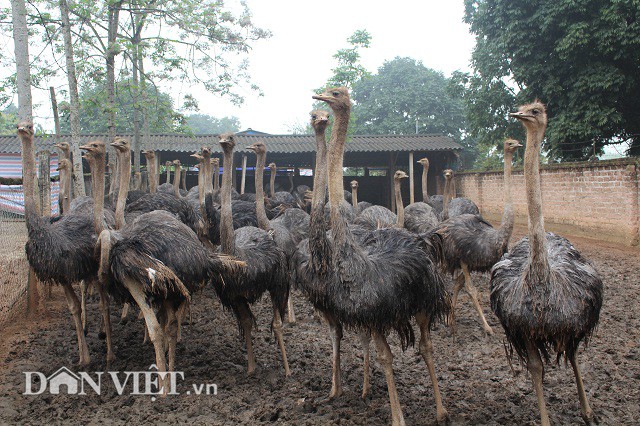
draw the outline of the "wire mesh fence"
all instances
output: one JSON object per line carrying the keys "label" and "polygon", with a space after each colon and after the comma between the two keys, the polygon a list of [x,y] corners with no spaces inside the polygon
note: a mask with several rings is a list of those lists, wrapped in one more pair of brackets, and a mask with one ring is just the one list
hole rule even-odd
{"label": "wire mesh fence", "polygon": [[15,214],[0,210],[0,323],[5,323],[11,320],[18,312],[24,312],[27,303],[27,296],[29,268],[24,249],[27,238],[27,233],[24,218]]}

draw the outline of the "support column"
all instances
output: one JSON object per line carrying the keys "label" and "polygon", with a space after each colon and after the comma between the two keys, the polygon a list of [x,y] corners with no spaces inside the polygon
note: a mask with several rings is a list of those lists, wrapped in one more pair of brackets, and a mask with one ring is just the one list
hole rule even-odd
{"label": "support column", "polygon": [[414,153],[410,151],[409,156],[409,167],[410,187],[410,204],[414,204]]}
{"label": "support column", "polygon": [[395,167],[394,158],[394,153],[389,153],[388,168],[388,175],[387,175],[389,183],[390,190],[389,195],[390,193],[390,207],[391,211],[395,213],[396,209],[395,197],[394,182],[393,177],[395,172],[394,167]]}
{"label": "support column", "polygon": [[240,194],[244,194],[245,190],[246,174],[247,158],[246,154],[243,154],[242,159],[242,172],[241,181]]}

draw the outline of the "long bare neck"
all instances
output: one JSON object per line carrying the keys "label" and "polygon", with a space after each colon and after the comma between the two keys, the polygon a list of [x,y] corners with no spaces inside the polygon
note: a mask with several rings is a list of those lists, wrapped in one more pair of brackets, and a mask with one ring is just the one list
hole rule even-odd
{"label": "long bare neck", "polygon": [[453,180],[449,177],[446,177],[445,184],[444,194],[443,211],[443,219],[448,219],[449,215],[449,204],[451,200],[452,196],[451,180]]}
{"label": "long bare neck", "polygon": [[158,180],[156,162],[155,157],[147,160],[147,166],[149,186],[149,192],[153,193],[157,192]]}
{"label": "long bare neck", "polygon": [[395,195],[397,211],[397,222],[396,226],[400,228],[404,228],[404,207],[402,198],[401,193],[401,186],[400,179],[394,179],[394,183]]}
{"label": "long bare neck", "polygon": [[233,222],[231,200],[232,176],[232,153],[224,151],[224,156],[221,195],[220,231],[221,233],[221,248],[223,253],[232,255],[235,249],[234,244],[234,239]]}
{"label": "long bare neck", "polygon": [[131,152],[127,150],[123,152],[118,152],[119,157],[119,161],[121,165],[120,170],[120,183],[117,200],[115,213],[116,229],[120,229],[124,227],[125,223],[125,214],[126,201],[128,193],[128,185],[131,175]]}
{"label": "long bare neck", "polygon": [[322,256],[328,253],[328,243],[326,235],[326,227],[324,210],[326,197],[327,177],[327,152],[325,136],[325,130],[315,132],[317,149],[316,156],[316,161],[313,180],[313,193],[311,202],[309,238],[309,245],[312,256],[312,263],[316,270],[320,272],[326,270],[326,262],[327,256]]}
{"label": "long bare neck", "polygon": [[358,189],[357,187],[353,187],[352,190],[352,204],[354,208],[357,208],[358,203],[358,199],[357,194]]}
{"label": "long bare neck", "polygon": [[544,135],[544,131],[540,132],[533,131],[528,128],[524,162],[524,171],[528,213],[528,228],[531,262],[531,271],[536,273],[540,277],[544,277],[548,274],[549,268],[545,239],[544,223],[542,211],[542,202],[539,163],[539,157],[542,139]]}
{"label": "long bare neck", "polygon": [[61,179],[61,192],[63,213],[68,213],[70,209],[71,197],[71,170],[67,169],[61,171],[60,175]]}
{"label": "long bare neck", "polygon": [[170,178],[170,169],[168,164],[166,167],[166,183],[171,183]]}
{"label": "long bare neck", "polygon": [[[328,156],[328,180],[331,226],[334,239],[334,247],[340,247],[345,245],[348,241],[349,232],[346,225],[346,221],[342,216],[339,208],[341,203],[344,199],[343,178],[343,158],[350,113],[350,109],[334,111],[335,119],[330,140]],[[334,254],[340,251],[335,249]]]}
{"label": "long bare neck", "polygon": [[213,168],[213,174],[214,174],[213,178],[214,190],[218,190],[220,186],[219,183],[219,174],[220,176],[219,169],[219,163],[217,164],[215,164]]}
{"label": "long bare neck", "polygon": [[259,228],[266,230],[270,230],[270,223],[266,214],[264,198],[263,176],[266,160],[266,153],[259,153],[257,156],[255,173],[256,209],[257,220]]}
{"label": "long bare neck", "polygon": [[278,169],[274,168],[272,170],[271,168],[270,181],[270,195],[272,199],[275,195],[275,180],[277,172],[277,170]]}
{"label": "long bare neck", "polygon": [[25,214],[27,225],[38,216],[38,213],[35,189],[36,170],[35,151],[32,137],[20,135],[22,146],[22,159],[23,181],[24,200],[25,206]]}
{"label": "long bare neck", "polygon": [[428,186],[427,187],[428,181],[428,177],[429,165],[424,164],[426,165],[423,165],[422,180],[422,188],[423,202],[427,203],[429,201]]}
{"label": "long bare neck", "polygon": [[173,184],[174,188],[174,193],[176,197],[180,197],[180,191],[181,171],[180,166],[176,165],[175,167],[174,176],[174,180]]}
{"label": "long bare neck", "polygon": [[507,245],[512,233],[514,224],[514,212],[512,202],[512,196],[511,189],[512,181],[511,177],[512,171],[512,163],[513,153],[510,151],[506,151],[504,157],[504,210],[500,230],[504,241]]}
{"label": "long bare neck", "polygon": [[[92,192],[94,203],[93,215],[94,217],[94,228],[98,236],[104,228],[103,213],[105,189],[105,157],[102,155],[95,155],[91,165],[92,187]],[[120,185],[121,188],[124,185]]]}
{"label": "long bare neck", "polygon": [[205,184],[204,184],[206,176],[206,170],[204,166],[204,160],[201,160],[199,165],[198,172],[198,189],[200,206],[204,204],[205,196]]}
{"label": "long bare neck", "polygon": [[202,162],[200,169],[203,173],[203,178],[201,184],[199,181],[199,185],[203,185],[204,194],[211,193],[213,190],[213,185],[212,181],[213,177],[213,165],[211,161],[210,157],[205,157]]}

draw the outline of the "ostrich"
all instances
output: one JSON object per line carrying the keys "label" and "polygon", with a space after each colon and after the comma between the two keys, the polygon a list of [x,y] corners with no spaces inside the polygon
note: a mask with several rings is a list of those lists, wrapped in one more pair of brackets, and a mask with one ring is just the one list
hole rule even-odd
{"label": "ostrich", "polygon": [[61,214],[65,214],[70,211],[71,195],[71,183],[72,165],[71,160],[65,158],[59,159],[57,170],[59,171],[60,181],[59,206]]}
{"label": "ostrich", "polygon": [[454,184],[454,173],[452,169],[447,169],[443,171],[445,178],[445,191],[443,206],[443,210],[441,215],[441,219],[444,220],[463,214],[479,214],[479,210],[476,204],[472,201],[463,197],[454,197],[455,193]]}
{"label": "ostrich", "polygon": [[[437,267],[441,249],[439,236],[435,234],[419,236],[398,228],[389,228],[370,231],[366,236],[357,238],[353,234],[341,212],[339,205],[343,198],[343,158],[351,104],[348,91],[345,87],[330,89],[313,98],[328,103],[334,112],[335,120],[332,131],[328,155],[329,203],[331,211],[330,218],[332,231],[331,252],[331,268],[315,280],[316,288],[312,290],[319,294],[329,312],[341,324],[371,331],[377,348],[378,359],[384,369],[388,387],[393,424],[402,425],[404,421],[393,374],[392,361],[393,357],[385,336],[386,332],[393,329],[399,333],[403,347],[413,343],[414,339],[410,318],[415,317],[421,329],[420,352],[427,365],[433,386],[438,420],[443,421],[447,418],[438,387],[433,358],[433,351],[430,336],[430,328],[433,321],[447,313],[449,305],[443,279]],[[334,351],[337,343],[340,338],[339,334],[334,341]]]}
{"label": "ostrich", "polygon": [[71,210],[62,216],[54,218],[42,217],[37,214],[35,194],[35,160],[33,140],[33,125],[29,122],[22,122],[16,128],[22,144],[23,183],[25,198],[25,215],[28,234],[28,240],[25,247],[27,258],[36,275],[41,281],[54,283],[62,286],[74,321],[78,343],[80,365],[89,365],[90,357],[81,320],[81,305],[72,286],[73,283],[94,279],[98,269],[98,264],[94,258],[93,251],[96,239],[95,224],[113,224],[113,216],[101,208],[104,198],[104,145],[96,151],[95,166],[91,168],[94,188],[94,204],[91,212],[86,209]]}
{"label": "ostrich", "polygon": [[357,225],[362,226],[371,230],[394,226],[398,221],[397,215],[385,207],[377,205],[374,205],[363,210],[357,218],[352,222]]}
{"label": "ostrich", "polygon": [[493,331],[487,322],[477,296],[477,291],[471,282],[470,271],[485,272],[491,269],[507,251],[514,224],[514,214],[511,195],[511,166],[513,154],[521,144],[515,140],[509,139],[504,142],[504,211],[500,228],[495,229],[479,215],[469,214],[458,215],[442,222],[437,226],[436,231],[442,236],[445,255],[445,264],[448,271],[453,274],[458,272],[453,289],[452,304],[452,319],[453,319],[459,291],[463,286],[470,297],[480,317],[483,328],[487,334],[492,335]]}
{"label": "ostrich", "polygon": [[147,174],[149,186],[149,193],[156,193],[158,186],[157,161],[156,155],[155,151],[151,150],[143,150],[142,152],[145,157],[146,161],[147,169]]}
{"label": "ostrich", "polygon": [[[175,191],[174,186],[171,182],[170,177],[170,167],[173,165],[172,161],[166,161],[165,163],[166,179],[165,183],[162,184],[158,186],[157,191],[165,192],[170,193],[174,193]],[[174,174],[174,181],[175,179],[175,172]]]}
{"label": "ostrich", "polygon": [[252,328],[255,321],[249,305],[257,301],[265,291],[269,292],[273,306],[272,329],[280,346],[286,377],[290,374],[282,332],[282,319],[286,308],[289,291],[289,282],[286,269],[286,257],[267,231],[251,226],[247,226],[237,229],[234,233],[231,201],[232,171],[231,165],[235,143],[233,133],[220,134],[220,144],[223,150],[224,162],[221,196],[222,202],[220,213],[220,236],[222,253],[233,255],[247,264],[246,268],[227,279],[215,288],[223,305],[233,310],[245,339],[248,361],[248,373],[250,374],[255,370],[256,364],[251,337]]}
{"label": "ostrich", "polygon": [[273,209],[280,205],[291,206],[296,205],[296,201],[291,193],[284,191],[275,191],[275,180],[277,172],[276,164],[272,162],[268,166],[271,172],[270,179],[270,198],[268,201],[270,209]]}
{"label": "ostrich", "polygon": [[372,206],[372,204],[368,202],[358,202],[358,190],[359,184],[357,180],[353,180],[349,183],[352,189],[351,193],[352,199],[352,203],[354,210],[357,215],[361,214],[364,210]]}
{"label": "ostrich", "polygon": [[423,202],[427,204],[432,207],[436,216],[440,215],[443,209],[443,205],[444,199],[443,195],[436,195],[430,196],[428,193],[428,173],[430,165],[428,158],[424,157],[416,162],[423,166],[422,181],[422,186]]}
{"label": "ostrich", "polygon": [[395,196],[397,211],[397,218],[396,227],[401,228],[405,227],[405,211],[402,199],[401,192],[401,180],[410,177],[403,171],[395,171],[394,178],[394,184]]}
{"label": "ostrich", "polygon": [[581,341],[588,341],[597,325],[603,298],[603,284],[599,275],[590,262],[579,253],[568,240],[552,233],[544,233],[539,165],[540,149],[547,123],[545,107],[538,100],[531,104],[522,106],[509,116],[519,119],[526,129],[527,135],[524,163],[524,169],[528,214],[528,236],[519,241],[492,269],[490,283],[492,309],[501,322],[510,346],[525,363],[530,373],[538,401],[542,425],[550,424],[543,393],[543,382],[544,367],[541,356],[548,362],[552,350],[556,351],[558,360],[564,355],[570,362],[574,372],[583,418],[588,425],[595,419],[588,402],[576,357],[577,350]]}

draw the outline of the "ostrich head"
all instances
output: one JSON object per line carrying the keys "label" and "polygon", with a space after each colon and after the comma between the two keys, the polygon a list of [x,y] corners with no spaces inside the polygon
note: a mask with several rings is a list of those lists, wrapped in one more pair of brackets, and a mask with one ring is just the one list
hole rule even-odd
{"label": "ostrich head", "polygon": [[172,164],[172,162],[170,161],[166,161],[165,163],[165,167],[167,168],[171,166]]}
{"label": "ostrich head", "polygon": [[227,153],[232,152],[235,147],[235,139],[234,134],[229,132],[230,133],[224,133],[219,136],[219,143],[221,146],[224,152]]}
{"label": "ostrich head", "polygon": [[181,165],[181,164],[180,160],[176,159],[177,160],[173,160],[172,163],[176,168],[177,169],[179,169]]}
{"label": "ostrich head", "polygon": [[84,158],[88,158],[90,156],[105,155],[106,151],[106,147],[104,141],[91,141],[86,144],[79,147],[80,150],[86,151]]}
{"label": "ostrich head", "polygon": [[210,160],[212,165],[215,167],[219,166],[220,161],[219,158],[211,158]]}
{"label": "ostrich head", "polygon": [[443,174],[446,180],[451,180],[454,174],[452,169],[447,169],[443,171]]}
{"label": "ostrich head", "polygon": [[206,146],[202,146],[201,149],[201,154],[203,158],[210,158],[211,154],[211,148]]}
{"label": "ostrich head", "polygon": [[276,164],[272,162],[271,164],[270,162],[268,166],[269,168],[272,172],[275,172],[277,168]]}
{"label": "ostrich head", "polygon": [[70,147],[69,143],[65,142],[59,142],[55,144],[54,143],[54,147],[59,149],[63,152],[65,153],[69,153],[70,151]]}
{"label": "ostrich head", "polygon": [[324,132],[329,123],[329,112],[324,110],[315,110],[310,113],[311,119],[311,124],[316,132]]}
{"label": "ostrich head", "polygon": [[403,171],[399,170],[395,172],[394,176],[394,180],[396,181],[410,177]]}
{"label": "ostrich head", "polygon": [[326,102],[334,111],[346,111],[350,110],[351,106],[350,98],[348,89],[345,87],[339,87],[335,88],[328,88],[321,94],[315,95],[311,98],[318,100]]}
{"label": "ostrich head", "polygon": [[33,137],[34,133],[34,128],[32,123],[28,121],[24,121],[17,124],[17,132],[19,136]]}
{"label": "ostrich head", "polygon": [[71,164],[70,160],[66,159],[61,159],[58,164],[57,168],[55,169],[58,171],[64,170],[67,171],[71,169]]}
{"label": "ostrich head", "polygon": [[145,157],[147,161],[147,162],[154,161],[156,157],[156,155],[155,151],[151,150],[141,150],[142,153]]}
{"label": "ostrich head", "polygon": [[511,153],[515,152],[518,148],[523,146],[523,145],[519,143],[519,141],[512,139],[506,139],[504,143],[504,152],[507,153]]}
{"label": "ostrich head", "polygon": [[424,167],[429,167],[429,162],[428,158],[425,157],[417,161],[417,163],[421,164]]}
{"label": "ostrich head", "polygon": [[116,138],[110,145],[114,147],[117,151],[121,152],[125,152],[131,149],[129,140],[124,138]]}
{"label": "ostrich head", "polygon": [[194,158],[199,162],[201,162],[202,161],[204,157],[198,153],[197,152],[190,155],[190,156]]}
{"label": "ostrich head", "polygon": [[[257,155],[262,154],[266,154],[266,146],[264,142],[260,141],[259,141],[255,143],[246,148],[252,151]],[[272,163],[275,167],[275,164],[273,163],[272,162],[269,166],[271,167]]]}
{"label": "ostrich head", "polygon": [[350,185],[352,189],[357,189],[359,185],[357,180],[354,180],[350,182]]}
{"label": "ostrich head", "polygon": [[545,131],[547,124],[547,118],[545,106],[538,100],[537,100],[532,103],[519,107],[518,112],[510,113],[509,116],[520,120],[525,127],[530,131],[536,132]]}

